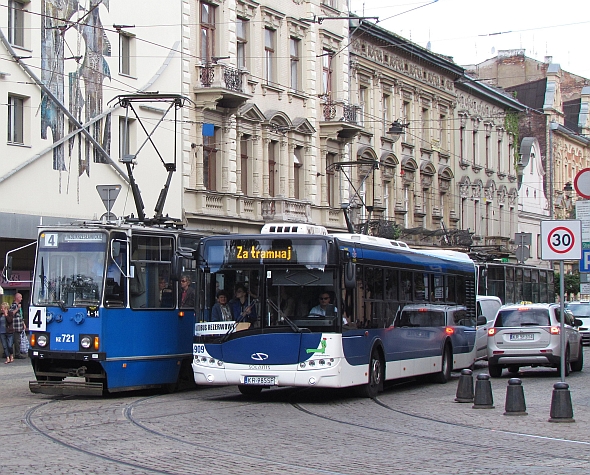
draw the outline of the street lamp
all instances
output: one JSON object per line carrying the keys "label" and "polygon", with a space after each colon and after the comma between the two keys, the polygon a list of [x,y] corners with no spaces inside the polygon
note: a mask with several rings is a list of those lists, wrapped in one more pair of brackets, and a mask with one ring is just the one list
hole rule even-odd
{"label": "street lamp", "polygon": [[400,136],[404,134],[404,129],[409,126],[409,123],[404,124],[400,123],[397,119],[392,124],[390,128],[386,133],[386,134],[390,135],[394,143],[400,138]]}

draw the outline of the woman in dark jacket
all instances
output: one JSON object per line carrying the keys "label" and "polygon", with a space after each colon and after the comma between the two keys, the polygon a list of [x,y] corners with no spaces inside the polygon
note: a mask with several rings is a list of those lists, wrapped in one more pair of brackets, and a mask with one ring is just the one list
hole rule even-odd
{"label": "woman in dark jacket", "polygon": [[5,365],[14,361],[13,350],[14,327],[13,326],[13,312],[9,312],[9,306],[7,302],[3,302],[1,305],[0,314],[0,340],[4,349],[4,353],[6,360]]}

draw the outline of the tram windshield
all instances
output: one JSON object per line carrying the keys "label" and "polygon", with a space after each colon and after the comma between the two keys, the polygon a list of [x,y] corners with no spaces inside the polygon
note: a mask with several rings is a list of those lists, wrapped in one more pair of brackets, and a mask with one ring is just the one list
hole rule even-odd
{"label": "tram windshield", "polygon": [[62,307],[98,305],[100,301],[107,249],[107,235],[101,232],[93,231],[48,231],[41,234],[39,240],[32,296],[33,305],[46,306],[54,305]]}
{"label": "tram windshield", "polygon": [[[338,331],[341,327],[338,316],[337,296],[334,285],[335,276],[333,269],[308,269],[304,267],[277,268],[276,266],[260,268],[222,269],[218,272],[205,274],[203,281],[204,285],[200,311],[203,334],[215,334],[222,335],[229,330],[281,329],[285,331]],[[239,325],[234,328],[236,321]]]}

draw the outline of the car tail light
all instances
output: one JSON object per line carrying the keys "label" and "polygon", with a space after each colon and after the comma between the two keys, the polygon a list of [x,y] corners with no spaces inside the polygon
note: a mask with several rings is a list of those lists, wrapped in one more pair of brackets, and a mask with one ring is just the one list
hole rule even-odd
{"label": "car tail light", "polygon": [[447,335],[451,335],[454,334],[454,329],[451,327],[445,327],[445,331]]}
{"label": "car tail light", "polygon": [[488,329],[488,336],[490,337],[495,335],[496,333],[496,328],[492,327]]}
{"label": "car tail light", "polygon": [[550,334],[555,335],[559,335],[560,333],[560,328],[557,326],[552,326],[550,329]]}

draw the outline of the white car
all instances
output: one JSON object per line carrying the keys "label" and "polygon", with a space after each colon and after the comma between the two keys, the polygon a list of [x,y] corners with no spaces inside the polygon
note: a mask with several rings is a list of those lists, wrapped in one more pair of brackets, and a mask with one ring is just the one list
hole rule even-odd
{"label": "white car", "polygon": [[[502,305],[500,298],[493,296],[486,296],[478,295],[476,298],[476,314],[477,318],[476,337],[476,360],[483,360],[487,359],[487,337],[488,330],[491,326],[498,311]],[[485,323],[483,318],[485,318]]]}
{"label": "white car", "polygon": [[575,318],[580,320],[581,324],[578,329],[582,336],[582,340],[584,344],[590,345],[590,301],[575,301],[571,302],[567,302],[565,305],[566,308],[572,312]]}
{"label": "white car", "polygon": [[[559,304],[527,304],[525,305],[508,305],[501,308],[498,312],[493,324],[488,331],[488,369],[491,377],[501,377],[503,368],[507,368],[512,373],[517,373],[521,366],[543,366],[561,368],[560,308]],[[576,327],[581,323],[567,308],[564,313],[564,328],[566,345],[565,354],[565,376],[571,371],[581,371],[583,366],[583,357],[582,336]]]}

